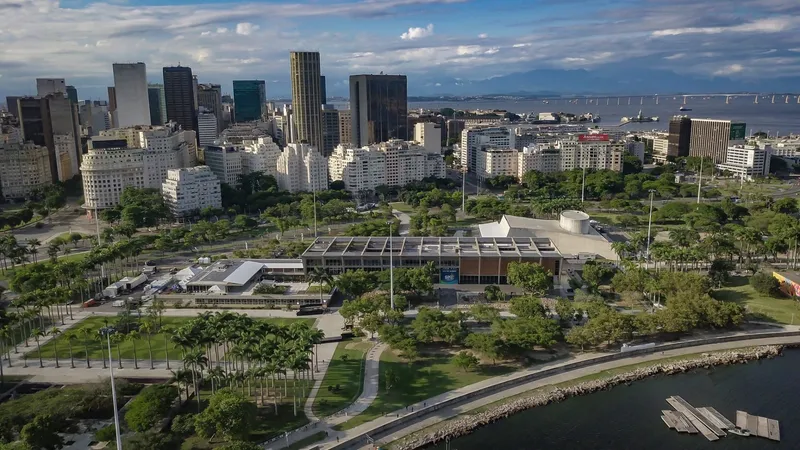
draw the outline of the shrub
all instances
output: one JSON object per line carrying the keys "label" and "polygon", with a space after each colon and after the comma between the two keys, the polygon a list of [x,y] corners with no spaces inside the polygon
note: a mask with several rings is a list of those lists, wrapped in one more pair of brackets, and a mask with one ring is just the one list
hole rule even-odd
{"label": "shrub", "polygon": [[131,401],[129,409],[125,415],[125,421],[131,430],[142,432],[149,430],[161,420],[171,408],[173,401],[178,397],[178,390],[175,386],[161,384],[149,386],[145,388]]}
{"label": "shrub", "polygon": [[173,420],[171,427],[171,431],[176,434],[182,436],[188,436],[194,433],[195,429],[194,425],[195,423],[195,415],[190,413],[176,416]]}
{"label": "shrub", "polygon": [[115,426],[112,424],[99,429],[95,433],[95,439],[100,442],[107,441],[114,441],[116,436],[115,430]]}
{"label": "shrub", "polygon": [[772,296],[777,295],[780,290],[780,285],[777,279],[772,276],[771,274],[763,272],[759,272],[750,277],[750,285],[759,293]]}

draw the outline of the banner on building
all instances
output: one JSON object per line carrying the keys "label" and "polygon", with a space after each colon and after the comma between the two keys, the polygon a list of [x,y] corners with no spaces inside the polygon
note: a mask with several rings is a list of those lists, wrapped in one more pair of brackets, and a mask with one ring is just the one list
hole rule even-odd
{"label": "banner on building", "polygon": [[459,280],[459,268],[440,268],[440,284],[458,284]]}
{"label": "banner on building", "polygon": [[746,123],[731,123],[731,126],[729,140],[745,140],[746,136]]}
{"label": "banner on building", "polygon": [[578,139],[580,143],[581,142],[606,142],[610,140],[609,134],[589,134],[587,135],[579,135]]}

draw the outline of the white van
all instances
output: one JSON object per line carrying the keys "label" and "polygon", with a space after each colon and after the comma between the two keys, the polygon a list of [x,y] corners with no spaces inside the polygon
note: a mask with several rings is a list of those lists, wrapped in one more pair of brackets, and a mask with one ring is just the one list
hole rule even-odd
{"label": "white van", "polygon": [[125,307],[125,303],[127,303],[123,300],[119,300],[112,302],[112,306],[115,307]]}

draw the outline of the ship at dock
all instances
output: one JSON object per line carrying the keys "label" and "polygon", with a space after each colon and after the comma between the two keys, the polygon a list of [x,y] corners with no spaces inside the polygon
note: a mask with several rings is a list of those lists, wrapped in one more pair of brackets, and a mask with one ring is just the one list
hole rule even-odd
{"label": "ship at dock", "polygon": [[643,111],[639,110],[638,115],[633,117],[621,117],[621,124],[633,123],[637,123],[658,122],[660,118],[656,116],[650,117],[643,116],[642,112]]}

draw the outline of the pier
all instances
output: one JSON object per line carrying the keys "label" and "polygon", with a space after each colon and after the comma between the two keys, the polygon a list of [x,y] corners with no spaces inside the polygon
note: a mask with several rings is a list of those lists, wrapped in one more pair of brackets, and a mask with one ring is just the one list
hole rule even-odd
{"label": "pier", "polygon": [[740,428],[748,430],[753,435],[776,441],[780,441],[780,436],[779,421],[759,416],[750,415],[746,412],[736,410],[736,426]]}
{"label": "pier", "polygon": [[677,411],[686,416],[700,433],[710,441],[715,441],[727,434],[724,431],[704,416],[695,408],[679,396],[674,396],[666,399],[669,404]]}

